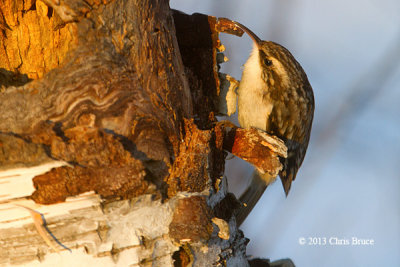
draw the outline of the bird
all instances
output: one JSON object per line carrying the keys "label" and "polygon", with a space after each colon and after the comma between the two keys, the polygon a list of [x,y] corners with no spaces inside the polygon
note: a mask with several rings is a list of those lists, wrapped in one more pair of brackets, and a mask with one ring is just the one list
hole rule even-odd
{"label": "bird", "polygon": [[[238,118],[241,128],[256,128],[283,140],[288,150],[287,158],[280,158],[283,167],[279,174],[286,196],[289,192],[292,184],[303,161],[306,153],[310,137],[315,107],[313,90],[304,70],[288,49],[274,42],[262,40],[248,28],[238,22],[233,23],[249,35],[253,42],[253,49],[243,68],[242,76],[238,90]],[[238,225],[241,225],[261,197],[268,185],[275,181],[276,177],[271,176],[256,169],[253,173],[251,183],[239,199],[243,206],[238,211],[236,217]]]}

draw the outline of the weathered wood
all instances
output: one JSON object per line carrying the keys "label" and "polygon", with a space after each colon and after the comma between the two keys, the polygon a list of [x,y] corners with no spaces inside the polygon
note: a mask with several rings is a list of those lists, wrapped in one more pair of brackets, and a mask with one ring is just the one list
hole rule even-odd
{"label": "weathered wood", "polygon": [[[139,166],[144,162],[152,162],[146,167],[157,176],[165,176],[172,163],[171,159],[178,155],[179,142],[182,138],[183,117],[190,117],[192,112],[190,92],[185,79],[178,51],[175,47],[173,22],[166,3],[162,1],[154,2],[152,12],[146,8],[150,3],[139,1],[113,1],[105,5],[95,4],[89,7],[86,1],[66,1],[59,4],[55,12],[62,7],[74,10],[76,22],[64,21],[68,25],[73,24],[76,43],[75,47],[66,52],[67,56],[59,67],[48,72],[42,79],[36,80],[19,87],[8,87],[0,96],[0,131],[6,134],[17,135],[24,140],[45,146],[50,157],[69,162],[76,168],[66,167],[54,170],[34,182],[39,192],[34,195],[37,201],[44,203],[62,201],[65,197],[83,192],[75,191],[51,198],[51,185],[46,185],[46,200],[38,196],[45,185],[41,182],[55,180],[49,177],[67,177],[78,180],[83,176],[89,177],[98,172],[109,177],[101,184],[105,188],[110,188],[117,183],[112,177],[143,177],[144,166],[127,169],[120,166]],[[35,16],[45,16],[40,11],[41,2],[37,1],[35,10],[30,9],[16,12],[36,13]],[[130,188],[123,189],[118,194],[118,187],[104,195],[125,195]],[[8,35],[24,26],[19,25],[5,31],[5,41],[9,41]],[[88,185],[85,190],[80,182],[83,191],[98,190],[98,186],[91,185],[88,178]],[[54,190],[59,192],[59,186],[54,184]],[[50,42],[55,42],[54,36],[50,35]],[[5,17],[7,25],[13,25]],[[63,182],[63,188],[69,182]],[[28,25],[36,22],[28,21]]]}
{"label": "weathered wood", "polygon": [[276,177],[282,168],[279,157],[286,158],[287,156],[287,149],[283,141],[274,136],[271,136],[264,132],[255,128],[245,129],[230,126],[232,127],[227,128],[225,134],[226,134],[224,148],[225,149],[234,155],[245,160],[250,163],[262,173],[269,173],[271,176]]}
{"label": "weathered wood", "polygon": [[[280,168],[278,156],[283,154],[259,133],[244,130],[243,135],[233,134],[231,130],[216,122],[215,115],[220,113],[221,89],[217,52],[224,50],[218,39],[219,31],[238,32],[227,21],[199,14],[190,15],[170,11],[166,0],[126,0],[104,1],[70,0],[19,1],[7,0],[0,3],[0,259],[0,264],[53,265],[61,259],[63,263],[106,266],[173,266],[225,264],[236,266],[247,266],[245,248],[247,241],[236,227],[233,210],[240,205],[227,190],[227,181],[223,178],[225,149],[243,157],[251,158],[251,152],[240,148],[249,143],[260,159],[251,162],[267,171]],[[27,208],[44,215],[48,228],[61,243],[71,249],[72,253],[61,247],[58,256],[36,232]],[[259,152],[264,149],[271,150],[264,156]]]}

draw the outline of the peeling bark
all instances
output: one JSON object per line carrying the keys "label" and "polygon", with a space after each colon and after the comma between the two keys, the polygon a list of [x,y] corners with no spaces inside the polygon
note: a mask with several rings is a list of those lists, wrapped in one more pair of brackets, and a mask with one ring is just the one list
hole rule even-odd
{"label": "peeling bark", "polygon": [[227,190],[227,181],[223,176],[226,151],[246,159],[264,172],[278,173],[281,167],[278,156],[285,156],[285,147],[281,141],[253,129],[245,130],[218,123],[214,115],[221,112],[220,101],[224,101],[218,69],[218,54],[223,48],[217,34],[222,31],[242,35],[241,30],[232,26],[228,20],[197,14],[190,16],[170,9],[166,0],[145,1],[133,0],[97,1],[69,0],[17,1],[7,0],[0,3],[0,216],[0,264],[54,264],[58,258],[35,231],[31,218],[22,205],[43,214],[48,228],[61,243],[71,249],[72,253],[60,248],[63,262],[81,260],[85,264],[133,266],[208,266],[215,265],[244,266],[248,264],[245,253],[247,240],[237,228],[232,211],[241,205]]}

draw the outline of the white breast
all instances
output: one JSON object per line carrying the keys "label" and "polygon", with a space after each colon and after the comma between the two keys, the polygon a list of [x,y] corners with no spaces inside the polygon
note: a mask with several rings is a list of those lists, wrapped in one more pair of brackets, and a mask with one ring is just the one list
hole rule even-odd
{"label": "white breast", "polygon": [[265,84],[262,79],[262,72],[259,61],[259,55],[258,48],[254,45],[251,55],[245,64],[238,92],[238,117],[241,127],[246,128],[254,127],[265,131],[267,127],[267,119],[272,110],[272,104],[268,103],[268,92]]}

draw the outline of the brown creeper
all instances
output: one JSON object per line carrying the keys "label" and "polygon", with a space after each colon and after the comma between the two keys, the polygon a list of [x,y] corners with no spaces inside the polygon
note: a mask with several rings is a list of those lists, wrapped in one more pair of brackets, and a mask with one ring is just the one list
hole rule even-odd
{"label": "brown creeper", "polygon": [[[238,116],[241,127],[246,128],[254,127],[276,136],[283,140],[288,149],[288,157],[281,160],[283,168],[279,175],[281,179],[286,195],[287,195],[305,156],[309,141],[314,111],[314,101],[313,90],[303,69],[287,49],[276,43],[259,39],[251,30],[239,23],[234,23],[247,33],[254,42],[254,48],[249,58],[245,64],[238,92]],[[253,175],[251,184],[239,200],[246,205],[238,213],[237,220],[240,225],[251,211],[266,188],[276,178],[256,171]]]}

